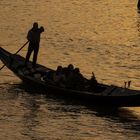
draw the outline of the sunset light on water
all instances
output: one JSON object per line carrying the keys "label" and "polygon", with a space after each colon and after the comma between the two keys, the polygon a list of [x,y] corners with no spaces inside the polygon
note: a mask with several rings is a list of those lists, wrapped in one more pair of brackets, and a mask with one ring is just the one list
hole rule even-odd
{"label": "sunset light on water", "polygon": [[[0,46],[9,51],[14,53],[27,41],[26,37],[29,30],[34,22],[38,22],[39,26],[43,26],[45,28],[45,32],[41,36],[40,48],[38,58],[38,63],[48,67],[54,69],[59,65],[66,66],[71,63],[76,67],[79,67],[81,72],[85,77],[90,78],[93,72],[99,82],[106,84],[124,87],[124,81],[131,81],[130,89],[140,90],[140,14],[137,8],[137,0],[119,0],[115,1],[109,0],[52,0],[42,0],[38,1],[34,0],[0,0],[0,14],[1,18],[0,27]],[[0,139],[5,140],[13,140],[17,139],[22,140],[26,139],[43,140],[112,140],[115,138],[120,140],[131,139],[129,140],[139,139],[140,120],[140,107],[122,108],[111,110],[107,110],[103,107],[101,108],[82,105],[74,101],[67,101],[51,96],[37,94],[35,91],[29,91],[23,88],[19,79],[9,70],[5,67],[0,72],[0,107],[0,132],[1,134]],[[18,53],[25,57],[27,50],[27,46]],[[1,67],[3,64],[0,60]]]}

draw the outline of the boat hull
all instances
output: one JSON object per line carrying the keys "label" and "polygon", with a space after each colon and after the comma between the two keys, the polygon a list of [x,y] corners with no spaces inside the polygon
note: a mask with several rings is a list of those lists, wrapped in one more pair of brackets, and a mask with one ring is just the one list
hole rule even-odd
{"label": "boat hull", "polygon": [[[0,58],[3,63],[18,77],[22,80],[24,84],[29,85],[33,85],[29,87],[37,87],[38,91],[45,91],[45,94],[53,94],[59,97],[60,96],[65,98],[77,100],[81,102],[81,103],[85,103],[95,105],[101,106],[118,107],[129,107],[140,106],[140,91],[138,90],[133,90],[125,88],[109,85],[100,84],[100,86],[105,88],[105,90],[101,92],[95,93],[97,92],[86,90],[74,90],[66,88],[64,88],[54,85],[47,83],[41,80],[27,74],[25,74],[22,72],[21,71],[21,67],[19,72],[19,67],[23,66],[25,59],[22,57],[18,55],[14,55],[4,49],[0,47]],[[53,70],[49,68],[48,68],[38,64],[37,66],[40,70],[44,71]],[[31,65],[31,62],[29,62],[29,65]]]}

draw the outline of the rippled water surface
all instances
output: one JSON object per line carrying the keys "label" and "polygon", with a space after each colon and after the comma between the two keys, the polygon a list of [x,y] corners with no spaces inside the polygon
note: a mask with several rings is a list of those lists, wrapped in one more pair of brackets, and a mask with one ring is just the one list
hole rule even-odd
{"label": "rippled water surface", "polygon": [[[73,63],[76,67],[80,67],[81,72],[89,79],[93,70],[99,82],[110,84],[114,84],[122,87],[125,81],[132,80],[131,89],[140,89],[140,48],[140,14],[137,10],[137,0],[119,0],[115,1],[111,0],[52,0],[54,1],[46,0],[0,0],[0,15],[1,19],[0,24],[0,45],[11,52],[16,52],[26,41],[26,35],[31,26],[34,21],[38,21],[39,25],[44,26],[45,31],[42,35],[38,60],[39,63],[54,69],[59,65],[66,66],[70,63]],[[20,80],[13,75],[8,69],[4,68],[0,72],[0,140],[25,140],[95,140],[111,140],[115,138],[124,140],[126,139],[139,140],[140,120],[140,108],[123,108],[111,110],[83,105],[76,101],[66,100],[52,96],[43,94],[38,94],[38,91],[28,90],[20,84]],[[25,56],[27,50],[26,46],[20,53],[21,55]],[[0,64],[2,67],[2,61]]]}

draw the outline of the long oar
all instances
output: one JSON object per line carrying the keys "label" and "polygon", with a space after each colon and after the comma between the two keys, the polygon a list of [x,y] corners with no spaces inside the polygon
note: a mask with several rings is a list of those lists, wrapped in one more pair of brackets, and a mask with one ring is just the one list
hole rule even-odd
{"label": "long oar", "polygon": [[[27,41],[15,54],[16,54],[22,50],[28,43],[30,41]],[[0,69],[1,70],[5,67],[5,63]]]}

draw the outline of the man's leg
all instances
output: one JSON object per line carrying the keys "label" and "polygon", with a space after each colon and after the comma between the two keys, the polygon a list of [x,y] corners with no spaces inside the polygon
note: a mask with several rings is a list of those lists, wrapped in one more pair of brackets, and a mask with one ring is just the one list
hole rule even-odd
{"label": "man's leg", "polygon": [[34,45],[34,49],[33,62],[33,67],[37,66],[36,65],[37,59],[39,48],[39,43]]}
{"label": "man's leg", "polygon": [[26,65],[28,61],[29,63],[29,59],[33,50],[33,45],[32,47],[31,43],[29,43],[27,55],[26,53],[25,65]]}

